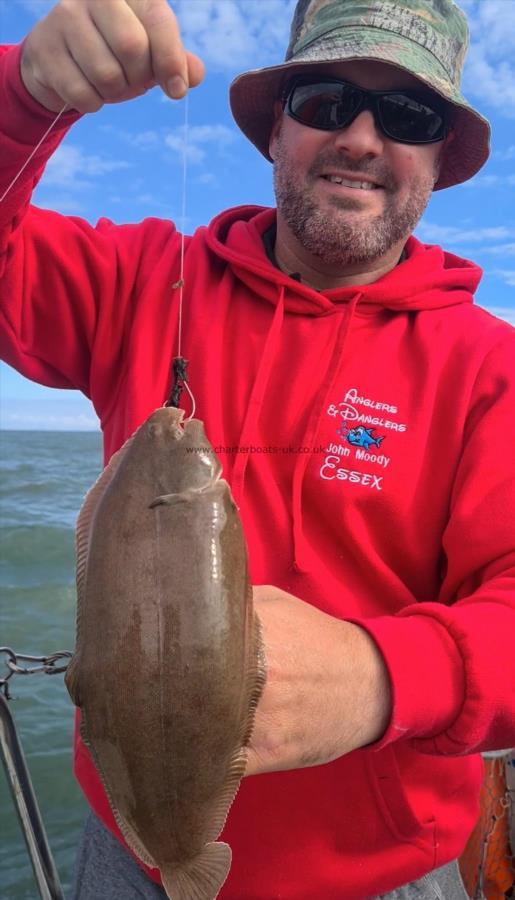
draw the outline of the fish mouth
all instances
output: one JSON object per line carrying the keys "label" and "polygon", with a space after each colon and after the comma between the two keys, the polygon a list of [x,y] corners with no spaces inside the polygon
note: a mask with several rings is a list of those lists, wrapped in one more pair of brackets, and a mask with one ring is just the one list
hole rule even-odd
{"label": "fish mouth", "polygon": [[175,441],[180,440],[184,437],[185,432],[183,420],[184,416],[184,410],[173,407],[164,406],[155,410],[148,420],[146,425],[148,435],[153,439],[157,439],[164,438],[166,434],[171,435]]}

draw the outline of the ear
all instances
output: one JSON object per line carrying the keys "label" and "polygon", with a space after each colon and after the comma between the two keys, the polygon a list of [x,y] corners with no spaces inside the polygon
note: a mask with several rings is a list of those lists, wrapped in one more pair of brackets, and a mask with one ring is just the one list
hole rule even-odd
{"label": "ear", "polygon": [[274,117],[274,121],[269,140],[269,154],[273,161],[274,159],[274,153],[277,140],[281,127],[283,116],[283,109],[280,101],[276,100],[273,107]]}
{"label": "ear", "polygon": [[443,143],[443,147],[445,148],[449,145],[455,140],[456,136],[455,132],[451,127],[445,138]]}

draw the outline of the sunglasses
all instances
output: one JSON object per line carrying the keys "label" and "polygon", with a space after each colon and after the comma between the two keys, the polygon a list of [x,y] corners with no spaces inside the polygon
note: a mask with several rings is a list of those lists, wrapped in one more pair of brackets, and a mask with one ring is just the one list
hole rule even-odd
{"label": "sunglasses", "polygon": [[387,137],[397,142],[411,144],[427,144],[440,141],[447,135],[446,104],[432,93],[417,90],[385,91],[366,90],[339,79],[328,77],[299,76],[291,82],[283,96],[283,108],[290,117],[308,127],[330,131],[341,129],[351,124],[364,109],[372,110],[376,124]]}

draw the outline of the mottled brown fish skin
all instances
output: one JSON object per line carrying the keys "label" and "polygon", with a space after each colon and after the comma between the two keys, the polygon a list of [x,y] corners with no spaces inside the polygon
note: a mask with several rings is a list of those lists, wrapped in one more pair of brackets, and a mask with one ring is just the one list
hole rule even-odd
{"label": "mottled brown fish skin", "polygon": [[131,848],[148,864],[159,866],[166,889],[175,900],[215,897],[229,870],[230,852],[225,844],[205,844],[217,839],[245,768],[245,751],[264,678],[258,623],[253,610],[244,537],[239,516],[227,483],[220,478],[221,467],[197,419],[180,426],[181,413],[171,407],[157,410],[118,454],[85,501],[77,526],[78,586],[77,648],[66,678],[71,697],[82,710],[82,733],[105,785],[114,813]]}

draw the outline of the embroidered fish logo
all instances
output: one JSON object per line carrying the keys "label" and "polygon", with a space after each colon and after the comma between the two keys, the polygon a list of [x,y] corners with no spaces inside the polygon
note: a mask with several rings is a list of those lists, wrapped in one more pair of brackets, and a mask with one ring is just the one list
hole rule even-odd
{"label": "embroidered fish logo", "polygon": [[349,431],[346,435],[346,439],[351,445],[361,447],[368,451],[370,446],[374,445],[379,448],[385,436],[380,435],[376,436],[372,435],[373,429],[371,428],[364,428],[364,426],[359,426]]}

